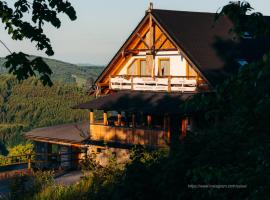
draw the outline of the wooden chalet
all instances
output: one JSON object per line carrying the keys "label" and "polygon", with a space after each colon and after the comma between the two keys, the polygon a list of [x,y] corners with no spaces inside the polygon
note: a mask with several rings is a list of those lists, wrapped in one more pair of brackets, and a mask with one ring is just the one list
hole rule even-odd
{"label": "wooden chalet", "polygon": [[[192,111],[184,113],[181,107],[183,103],[197,93],[209,93],[214,92],[215,85],[231,73],[227,68],[228,65],[238,64],[240,57],[236,58],[224,59],[224,55],[219,48],[222,43],[235,41],[234,35],[228,33],[233,25],[229,19],[224,17],[215,22],[215,13],[209,13],[174,11],[153,9],[152,3],[144,17],[95,82],[95,100],[75,106],[76,109],[89,109],[89,121],[88,125],[89,135],[83,139],[66,139],[73,137],[69,130],[61,130],[68,133],[67,137],[60,137],[59,131],[51,130],[51,134],[45,133],[49,130],[43,129],[43,136],[34,131],[26,135],[30,139],[42,143],[50,143],[79,148],[86,148],[99,154],[102,161],[109,147],[118,158],[128,158],[128,149],[138,144],[151,148],[159,148],[168,146],[174,140],[180,140],[186,136],[196,123],[192,116]],[[100,120],[95,115],[96,110],[103,111],[103,116]],[[229,49],[225,51],[232,51],[236,48]]]}

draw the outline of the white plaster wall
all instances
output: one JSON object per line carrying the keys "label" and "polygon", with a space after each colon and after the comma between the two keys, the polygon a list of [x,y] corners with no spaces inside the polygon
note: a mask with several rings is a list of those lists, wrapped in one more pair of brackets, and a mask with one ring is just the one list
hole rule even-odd
{"label": "white plaster wall", "polygon": [[[164,58],[169,58],[170,60],[170,75],[173,76],[186,76],[186,62],[185,58],[180,55],[177,51],[172,51],[174,52],[158,52],[158,53],[155,58],[155,75],[159,74],[158,73],[158,71],[159,59]],[[127,68],[135,59],[146,58],[145,53],[144,51],[136,56],[132,57],[125,65],[121,70],[119,73],[119,75],[126,75],[127,73]]]}

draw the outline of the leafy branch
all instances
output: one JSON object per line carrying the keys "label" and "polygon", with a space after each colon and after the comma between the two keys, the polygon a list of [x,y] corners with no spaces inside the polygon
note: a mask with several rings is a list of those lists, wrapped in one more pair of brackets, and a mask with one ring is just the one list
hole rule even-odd
{"label": "leafy branch", "polygon": [[[30,2],[26,0],[16,0],[12,8],[8,5],[6,1],[0,1],[0,18],[5,27],[6,30],[13,40],[21,40],[28,39],[35,44],[37,50],[44,50],[47,55],[50,56],[55,55],[50,40],[44,32],[43,28],[46,22],[57,28],[61,28],[61,22],[58,16],[61,13],[66,14],[71,21],[76,20],[76,13],[69,1],[63,0],[33,0]],[[51,86],[52,82],[50,76],[52,72],[47,64],[39,57],[31,61],[28,57],[30,56],[19,51],[19,53],[12,53],[6,57],[7,61],[4,65],[9,69],[9,73],[15,74],[18,80],[24,80],[31,76],[35,76],[39,73],[39,78],[43,84]],[[24,17],[28,14],[32,15],[30,22],[26,21]]]}

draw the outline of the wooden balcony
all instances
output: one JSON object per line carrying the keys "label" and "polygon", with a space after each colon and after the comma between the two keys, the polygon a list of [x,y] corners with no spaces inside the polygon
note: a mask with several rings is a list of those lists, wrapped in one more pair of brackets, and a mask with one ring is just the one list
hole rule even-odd
{"label": "wooden balcony", "polygon": [[109,85],[111,90],[126,90],[147,91],[152,91],[181,92],[194,92],[196,91],[198,86],[198,82],[197,77],[176,76],[158,77],[152,78],[154,77],[146,76],[129,76],[125,75],[119,76],[121,75],[117,76],[111,76]]}
{"label": "wooden balcony", "polygon": [[95,141],[114,142],[123,144],[134,145],[140,144],[141,145],[155,147],[159,147],[166,146],[167,136],[167,132],[163,130],[135,128],[123,127],[107,126],[100,124],[90,124],[90,139]]}

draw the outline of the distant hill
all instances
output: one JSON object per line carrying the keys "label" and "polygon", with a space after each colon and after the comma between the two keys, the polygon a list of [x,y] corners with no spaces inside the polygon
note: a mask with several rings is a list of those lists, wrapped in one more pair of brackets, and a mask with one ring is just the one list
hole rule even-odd
{"label": "distant hill", "polygon": [[[77,83],[78,86],[82,86],[86,81],[89,77],[90,78],[96,79],[101,72],[105,68],[101,66],[88,66],[90,65],[85,66],[85,65],[81,66],[73,64],[72,64],[58,60],[53,59],[43,58],[45,62],[49,65],[53,72],[52,79],[52,80],[57,81],[59,81],[65,83]],[[3,66],[5,59],[4,58],[0,58],[0,73],[7,73],[7,69]]]}
{"label": "distant hill", "polygon": [[25,141],[22,135],[22,133],[37,127],[42,127],[87,120],[88,112],[84,110],[71,109],[71,107],[80,103],[88,101],[92,98],[86,93],[85,89],[72,84],[65,84],[57,81],[52,87],[44,87],[37,79],[31,78],[28,79],[19,84],[15,77],[5,74],[0,76],[0,155],[1,153],[1,145],[6,147],[19,144]]}

